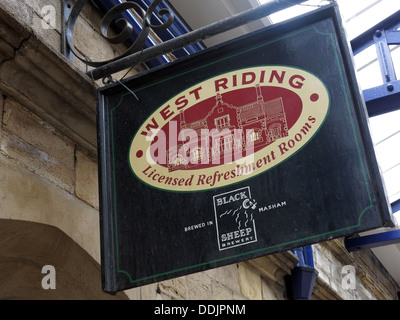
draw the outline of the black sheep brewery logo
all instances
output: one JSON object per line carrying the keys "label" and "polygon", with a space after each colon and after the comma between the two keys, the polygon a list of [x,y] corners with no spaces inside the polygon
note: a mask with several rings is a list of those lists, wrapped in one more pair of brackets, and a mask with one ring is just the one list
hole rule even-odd
{"label": "black sheep brewery logo", "polygon": [[213,196],[216,223],[218,239],[219,251],[256,242],[257,238],[254,214],[257,207],[257,201],[251,198],[250,187],[246,187]]}

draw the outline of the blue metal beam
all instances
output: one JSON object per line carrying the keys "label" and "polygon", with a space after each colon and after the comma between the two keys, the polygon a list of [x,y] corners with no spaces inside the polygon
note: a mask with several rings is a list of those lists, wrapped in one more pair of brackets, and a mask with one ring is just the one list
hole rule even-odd
{"label": "blue metal beam", "polygon": [[399,10],[384,20],[380,22],[371,28],[352,40],[351,39],[351,44],[352,50],[354,55],[356,55],[364,50],[370,46],[374,44],[374,37],[377,30],[387,30],[385,31],[393,30],[397,30],[400,26],[400,10]]}
{"label": "blue metal beam", "polygon": [[[386,30],[378,30],[375,32],[374,39],[376,50],[377,56],[381,71],[383,83],[387,83],[396,80],[396,76],[394,67],[389,47],[389,44],[386,36],[387,32]],[[392,44],[397,44],[396,42]]]}
{"label": "blue metal beam", "polygon": [[384,232],[376,234],[354,238],[346,238],[344,242],[346,249],[350,252],[366,249],[369,249],[388,245],[395,244],[400,244],[400,229],[395,230]]}
{"label": "blue metal beam", "polygon": [[[375,43],[377,50],[377,55],[383,79],[384,84],[373,88],[367,89],[363,91],[364,99],[366,103],[368,113],[370,117],[379,115],[400,109],[400,80],[397,81],[388,45],[396,44],[400,44],[400,32],[395,29],[400,28],[400,10],[395,14],[381,22],[358,37],[351,41],[354,56]],[[352,238],[346,238],[344,242],[346,248],[349,252],[373,248],[400,243],[400,230],[394,230],[377,234]],[[393,213],[400,210],[400,199],[391,204]]]}
{"label": "blue metal beam", "polygon": [[397,213],[395,212],[400,211],[400,199],[396,200],[395,202],[391,203],[392,211],[393,213]]}
{"label": "blue metal beam", "polygon": [[395,80],[390,82],[383,85],[364,90],[363,93],[364,99],[366,104],[369,117],[377,116],[386,113],[400,109],[400,80]]}
{"label": "blue metal beam", "polygon": [[394,31],[386,31],[386,40],[389,46],[390,45],[396,44],[400,43],[400,31],[396,31],[398,30]]}
{"label": "blue metal beam", "polygon": [[400,82],[396,78],[388,45],[400,44],[400,31],[396,30],[400,27],[400,10],[389,17],[380,22],[351,41],[352,52],[356,55],[374,44],[377,49],[377,56],[381,69],[383,80],[383,85],[368,89],[363,91],[364,98],[368,112],[370,117],[379,115],[400,109]]}

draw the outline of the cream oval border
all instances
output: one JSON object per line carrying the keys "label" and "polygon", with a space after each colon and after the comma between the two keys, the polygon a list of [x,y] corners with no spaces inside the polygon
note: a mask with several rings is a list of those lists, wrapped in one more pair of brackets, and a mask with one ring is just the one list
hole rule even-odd
{"label": "cream oval border", "polygon": [[[129,154],[129,164],[136,177],[149,186],[167,191],[184,192],[193,192],[219,188],[244,181],[271,169],[286,160],[306,145],[315,135],[324,122],[329,111],[330,99],[327,89],[321,80],[314,75],[304,70],[287,66],[266,65],[236,70],[213,77],[188,88],[164,103],[142,124],[132,141]],[[160,129],[182,110],[187,110],[201,101],[215,96],[218,92],[222,94],[228,92],[244,88],[254,87],[257,83],[261,86],[278,87],[288,89],[296,93],[302,100],[303,108],[299,118],[289,130],[289,135],[278,140],[251,155],[236,161],[203,169],[168,171],[168,168],[147,160],[146,154],[153,140],[140,133],[146,132],[146,126],[150,123],[156,123]],[[238,75],[242,75],[253,73],[257,76],[254,81],[243,84]],[[239,172],[240,168],[244,168],[249,165],[255,169],[246,174],[234,176],[233,171]],[[231,79],[226,86],[216,86],[217,81],[223,78]],[[294,81],[290,84],[289,79],[295,80],[302,79],[302,86],[294,86]],[[278,75],[285,75],[279,79],[270,77],[273,70]],[[181,102],[185,99],[186,106],[179,110],[183,105]],[[269,161],[264,160],[270,154]],[[236,81],[232,81],[236,74]],[[156,135],[157,130],[153,130]]]}

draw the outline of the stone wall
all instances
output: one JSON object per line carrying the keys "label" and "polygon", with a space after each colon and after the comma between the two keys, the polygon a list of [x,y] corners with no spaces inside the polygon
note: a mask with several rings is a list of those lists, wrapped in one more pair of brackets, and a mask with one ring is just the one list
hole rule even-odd
{"label": "stone wall", "polygon": [[[340,299],[349,300],[389,300],[396,299],[397,292],[399,291],[399,287],[379,261],[370,250],[363,250],[349,253],[345,248],[343,243],[343,239],[337,239],[313,245],[315,265],[319,273],[317,286],[313,295],[318,295],[319,288],[320,286],[328,288],[337,295]],[[347,274],[344,268],[350,267],[355,274],[354,284],[345,284]]]}
{"label": "stone wall", "polygon": [[[29,30],[28,37],[32,34],[42,43],[55,52],[61,52],[61,37],[62,31],[61,27],[62,21],[62,6],[60,0],[29,0],[23,1],[7,0],[3,0],[1,4],[1,8],[10,15],[18,20],[18,23]],[[77,51],[84,57],[93,61],[101,61],[111,59],[125,51],[126,48],[120,45],[110,45],[102,36],[99,28],[102,17],[98,9],[88,3],[83,9],[76,23],[74,30],[74,45]],[[83,72],[87,72],[90,68],[78,59],[74,58],[73,65]],[[49,17],[50,12],[48,8],[54,8],[55,12],[55,25],[51,25],[51,21]],[[75,4],[76,0],[71,1]],[[97,49],[101,46],[101,50]]]}
{"label": "stone wall", "polygon": [[284,300],[289,298],[286,288],[286,277],[290,274],[291,270],[298,260],[291,252],[283,252],[235,264],[185,276],[129,290],[128,293],[131,298],[136,299],[154,300],[158,299],[169,300],[177,299],[200,300]]}
{"label": "stone wall", "polygon": [[[53,5],[58,16],[61,9],[59,0],[32,0],[26,1],[2,0],[0,8],[0,228],[5,226],[1,219],[29,221],[56,227],[92,257],[96,263],[100,263],[99,207],[98,196],[95,85],[85,74],[87,67],[75,59],[73,64],[60,54],[61,32],[59,15],[55,29],[42,28],[43,5]],[[283,252],[264,257],[129,290],[125,293],[132,299],[264,299],[279,300],[290,299],[290,272],[299,260],[292,252]],[[370,251],[347,253],[340,239],[314,245],[315,262],[319,275],[316,282],[312,299],[396,299],[398,287]],[[84,12],[76,27],[76,47],[84,54],[96,61],[119,53],[123,48],[113,48],[103,40],[96,27],[101,17],[95,8],[89,6]],[[342,268],[347,265],[355,266],[356,274],[356,289],[344,289],[342,283],[343,277]],[[0,254],[0,298],[6,296],[1,290],[2,281],[8,277],[1,265],[5,258],[10,259],[11,252],[2,250]],[[82,276],[69,272],[71,283],[86,281]],[[89,280],[97,283],[81,283],[81,287],[100,285],[100,275],[97,282],[93,277]],[[32,283],[32,277],[25,281],[32,287],[42,290],[39,284]],[[46,263],[46,256],[42,257],[39,263]],[[24,243],[20,242],[19,249],[24,251]],[[8,282],[6,287],[8,291],[13,289]],[[145,70],[141,67],[134,72]]]}

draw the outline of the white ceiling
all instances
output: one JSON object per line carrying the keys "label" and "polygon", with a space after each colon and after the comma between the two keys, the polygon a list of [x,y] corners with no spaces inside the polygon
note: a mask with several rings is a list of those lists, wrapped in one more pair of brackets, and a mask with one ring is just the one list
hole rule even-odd
{"label": "white ceiling", "polygon": [[[253,8],[258,5],[258,0],[203,0],[199,1],[187,0],[168,0],[175,8],[189,25],[194,30],[218,21],[249,9]],[[215,45],[248,33],[271,24],[268,18],[267,18],[242,26],[212,37],[203,41],[204,44],[208,47]]]}
{"label": "white ceiling", "polygon": [[[391,275],[396,282],[400,285],[400,244],[391,244],[393,245],[379,246],[381,247],[372,248],[371,250],[378,259],[386,269]],[[383,228],[383,229],[374,230],[370,231],[360,234],[360,236],[365,236],[393,230],[394,229],[387,229]]]}

